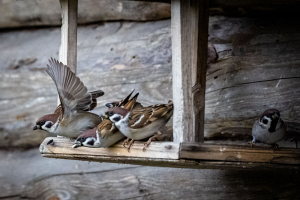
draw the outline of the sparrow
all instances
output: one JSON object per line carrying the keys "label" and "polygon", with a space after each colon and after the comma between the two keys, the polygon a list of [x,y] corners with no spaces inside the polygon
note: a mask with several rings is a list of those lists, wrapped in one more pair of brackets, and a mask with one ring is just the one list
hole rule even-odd
{"label": "sparrow", "polygon": [[[110,120],[106,118],[96,127],[93,129],[87,131],[78,136],[74,143],[72,147],[75,148],[82,146],[97,148],[102,147],[108,147],[114,144],[125,137],[116,127]],[[109,104],[109,106],[114,107],[123,107],[127,105],[130,101],[131,100],[129,100],[134,90],[125,98],[120,101],[116,101],[112,103]],[[137,107],[139,107],[139,103],[136,103],[133,109]]]}
{"label": "sparrow", "polygon": [[48,114],[39,118],[36,122],[36,126],[34,126],[33,130],[41,129],[49,132],[53,134],[67,137],[71,138],[75,138],[82,133],[90,129],[94,128],[101,123],[102,119],[97,115],[93,113],[87,112],[93,109],[97,106],[97,101],[96,99],[105,93],[101,90],[88,93],[87,89],[77,76],[71,71],[69,67],[58,61],[52,58],[50,59],[46,71],[53,80],[56,86],[59,96],[60,101],[60,105],[56,109],[53,114]]}
{"label": "sparrow", "polygon": [[278,145],[276,144],[275,143],[281,140],[284,136],[286,132],[286,127],[284,122],[280,117],[280,112],[276,109],[267,109],[261,116],[261,117],[255,120],[252,130],[252,133],[253,139],[251,143],[250,141],[251,147],[255,144],[256,140],[266,144],[271,144],[273,147],[278,148]]}
{"label": "sparrow", "polygon": [[143,152],[149,146],[153,138],[155,138],[155,133],[157,133],[159,129],[165,125],[171,117],[173,113],[173,102],[169,100],[168,104],[159,104],[146,107],[140,106],[137,108],[133,109],[134,105],[139,94],[138,92],[127,104],[122,107],[112,107],[108,109],[105,113],[107,118],[109,118],[115,125],[124,135],[128,137],[123,143],[129,143],[128,152],[134,141],[135,140],[141,140],[150,137],[148,141],[144,145]]}
{"label": "sparrow", "polygon": [[125,137],[115,126],[111,121],[107,119],[103,119],[103,121],[96,127],[85,132],[78,136],[74,143],[72,147],[74,148],[82,146],[90,147],[95,148],[104,147],[108,147],[114,144],[119,141]]}

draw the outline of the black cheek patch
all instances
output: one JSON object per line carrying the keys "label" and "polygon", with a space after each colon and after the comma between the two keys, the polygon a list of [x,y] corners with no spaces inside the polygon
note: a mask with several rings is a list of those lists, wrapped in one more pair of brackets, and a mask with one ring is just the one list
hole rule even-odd
{"label": "black cheek patch", "polygon": [[275,132],[277,124],[279,120],[277,119],[273,120],[272,119],[271,124],[269,130],[269,132]]}
{"label": "black cheek patch", "polygon": [[268,123],[268,120],[267,119],[263,119],[263,123],[266,124]]}
{"label": "black cheek patch", "polygon": [[120,121],[121,117],[120,116],[118,117],[113,118],[114,121]]}
{"label": "black cheek patch", "polygon": [[87,144],[92,145],[94,145],[94,140],[90,140]]}
{"label": "black cheek patch", "polygon": [[52,127],[52,123],[48,123],[46,126],[47,128],[51,128]]}

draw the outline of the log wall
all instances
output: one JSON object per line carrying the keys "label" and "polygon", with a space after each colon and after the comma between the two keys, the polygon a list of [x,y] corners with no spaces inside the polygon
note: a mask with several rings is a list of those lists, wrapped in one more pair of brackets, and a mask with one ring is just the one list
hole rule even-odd
{"label": "log wall", "polygon": [[[300,129],[300,63],[299,56],[300,34],[299,19],[279,16],[243,18],[218,16],[210,17],[209,30],[209,55],[208,59],[205,120],[205,137],[237,137],[249,139],[254,118],[261,114],[267,108],[274,107],[280,110],[283,118],[287,123],[289,132],[298,134]],[[98,102],[99,107],[94,112],[99,113],[104,111],[104,103],[122,98],[134,88],[141,93],[139,99],[143,104],[147,105],[166,102],[172,98],[171,53],[170,20],[152,22],[115,22],[82,26],[78,30],[78,75],[85,84],[89,90],[103,89],[106,93]],[[47,61],[51,57],[57,58],[60,41],[60,28],[46,28],[29,30],[0,32],[1,61],[0,88],[1,92],[0,103],[0,146],[5,147],[10,146],[38,146],[45,136],[45,132],[31,131],[36,119],[44,113],[52,113],[56,105],[56,90],[52,81],[44,71]],[[165,130],[167,140],[172,139],[171,129],[172,119]]]}

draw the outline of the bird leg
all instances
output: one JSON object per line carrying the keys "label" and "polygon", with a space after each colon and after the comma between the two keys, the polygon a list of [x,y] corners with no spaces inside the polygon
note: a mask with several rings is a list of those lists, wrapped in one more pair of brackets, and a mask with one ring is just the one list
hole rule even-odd
{"label": "bird leg", "polygon": [[128,138],[124,140],[123,145],[125,148],[126,146],[127,145],[128,145],[130,138]]}
{"label": "bird leg", "polygon": [[143,151],[146,151],[147,147],[148,148],[152,141],[154,139],[159,140],[156,138],[159,134],[163,134],[162,133],[161,131],[158,131],[157,134],[156,134],[148,139],[148,141],[144,143],[144,146]]}
{"label": "bird leg", "polygon": [[298,148],[298,146],[299,136],[295,136],[289,141],[291,142],[295,141],[296,145],[296,148]]}
{"label": "bird leg", "polygon": [[247,143],[250,144],[250,145],[252,149],[254,145],[255,147],[255,141],[256,141],[254,137],[252,138],[254,139],[250,142]]}
{"label": "bird leg", "polygon": [[272,144],[272,147],[276,150],[280,149],[279,148],[279,145],[277,144]]}
{"label": "bird leg", "polygon": [[130,141],[127,149],[128,151],[129,152],[132,145],[133,145],[134,141],[132,138],[131,141]]}

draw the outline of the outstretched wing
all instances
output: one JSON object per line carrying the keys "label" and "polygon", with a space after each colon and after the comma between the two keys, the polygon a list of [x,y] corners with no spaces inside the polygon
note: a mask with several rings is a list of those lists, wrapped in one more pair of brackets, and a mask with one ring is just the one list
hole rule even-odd
{"label": "outstretched wing", "polygon": [[88,110],[93,102],[92,99],[92,95],[89,93],[87,93],[87,89],[84,85],[80,80],[67,66],[60,62],[52,58],[50,59],[46,71],[53,80],[55,82],[61,103],[62,110],[64,115],[68,115],[72,112],[76,110]]}
{"label": "outstretched wing", "polygon": [[104,93],[102,90],[98,90],[96,91],[90,92],[90,93],[92,97],[92,103],[89,108],[89,109],[83,111],[88,111],[93,110],[96,106],[97,108],[97,98],[105,94]]}

